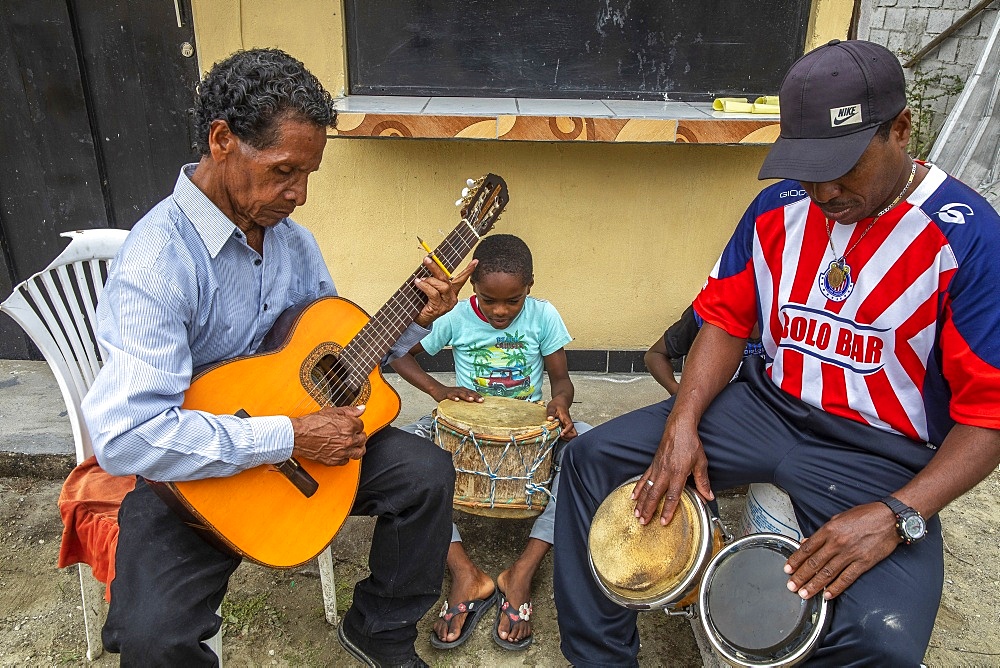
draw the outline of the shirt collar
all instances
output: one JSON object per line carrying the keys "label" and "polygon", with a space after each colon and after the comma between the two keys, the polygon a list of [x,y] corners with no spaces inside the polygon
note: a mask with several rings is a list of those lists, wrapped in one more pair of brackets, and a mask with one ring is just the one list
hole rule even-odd
{"label": "shirt collar", "polygon": [[191,221],[212,258],[216,257],[228,239],[233,237],[238,228],[227,217],[190,179],[199,163],[191,163],[183,166],[178,177],[173,194],[174,200],[180,209]]}

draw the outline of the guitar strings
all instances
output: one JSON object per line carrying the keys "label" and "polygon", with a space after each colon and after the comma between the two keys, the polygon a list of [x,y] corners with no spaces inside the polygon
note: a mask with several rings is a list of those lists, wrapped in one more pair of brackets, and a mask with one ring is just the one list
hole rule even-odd
{"label": "guitar strings", "polygon": [[[427,277],[431,275],[425,267],[421,266],[404,286],[376,315],[376,319],[379,314],[389,313],[398,316],[405,316],[409,315],[406,308],[400,310],[400,306],[418,310],[426,303],[423,293],[413,284],[412,279],[419,277]],[[468,242],[463,243],[461,248],[455,249],[449,237],[438,249],[447,252],[445,259],[456,264],[467,251],[469,247]],[[375,342],[381,344],[381,347],[391,347],[391,343],[402,333],[403,329],[396,333],[386,332],[381,335],[381,340],[376,338]],[[349,346],[365,343],[369,339],[366,335],[373,332],[378,335],[374,329],[366,326]],[[450,256],[453,252],[457,259],[453,260]],[[369,364],[375,359],[368,359]]]}
{"label": "guitar strings", "polygon": [[[418,311],[426,302],[426,297],[413,283],[414,278],[426,278],[432,274],[422,265],[404,286],[376,315],[372,322],[380,320],[379,316],[389,314],[399,317],[412,315],[412,311]],[[365,353],[366,347],[371,349],[371,356],[362,359],[366,366],[375,362],[375,355],[380,359],[384,353],[374,350],[372,344],[378,344],[377,348],[388,350],[406,327],[397,327],[398,331],[385,330],[381,333],[373,326],[366,325],[349,345],[353,354],[359,346]],[[449,263],[457,264],[472,246],[457,233],[455,241],[463,242],[456,245],[451,236],[442,243],[438,250]]]}
{"label": "guitar strings", "polygon": [[[343,389],[335,393],[330,392],[334,382],[325,372],[324,380],[316,383],[316,388],[329,405],[337,405],[350,399],[349,393],[356,396],[371,372],[362,376],[357,371],[357,360],[352,360],[354,349],[361,345],[363,367],[375,363],[374,368],[406,328],[402,328],[393,334],[376,332],[372,324],[379,316],[387,313],[397,316],[400,325],[403,317],[415,317],[414,310],[418,311],[426,303],[424,294],[414,285],[413,280],[418,277],[428,277],[432,274],[422,264],[408,280],[345,347],[339,359],[354,362],[343,367],[347,370],[348,378],[338,378]],[[435,252],[456,253],[454,258],[444,257],[456,267],[481,236],[471,224],[470,219],[476,219],[481,226],[482,222],[480,215],[484,203],[481,196],[466,217],[462,221],[474,235],[475,239],[465,239],[461,223],[443,241]],[[498,199],[494,199],[487,209],[494,213],[494,224],[501,208]],[[380,343],[381,354],[371,347],[371,332],[375,332],[375,343]],[[397,310],[398,302],[405,298],[407,308]],[[305,409],[308,399],[304,398],[295,409]],[[363,347],[367,341],[369,348]],[[456,242],[461,242],[457,249]]]}
{"label": "guitar strings", "polygon": [[[380,361],[385,353],[377,353],[378,348],[391,349],[391,345],[406,328],[408,324],[393,335],[388,332],[380,333],[370,326],[380,314],[389,314],[401,319],[411,315],[414,309],[418,311],[426,303],[424,293],[415,286],[413,279],[430,277],[432,273],[422,264],[410,278],[342,350],[338,360],[349,363],[341,365],[347,372],[347,378],[329,378],[329,372],[324,372],[322,380],[315,382],[315,387],[323,400],[317,402],[321,407],[336,406],[348,400],[351,394],[357,395],[370,374],[361,375],[357,370],[357,362],[354,358],[355,349],[360,346],[360,359],[364,367]],[[456,266],[479,238],[469,223],[470,214],[439,246],[434,253]],[[311,393],[294,407],[295,413],[307,407],[310,400],[317,400]],[[469,226],[475,237],[467,240],[463,236],[463,224]],[[334,392],[334,383],[341,386]],[[478,205],[473,213],[478,214]],[[371,344],[379,344],[377,348]]]}
{"label": "guitar strings", "polygon": [[[317,391],[323,399],[321,405],[340,405],[348,403],[357,396],[371,372],[364,374],[359,371],[359,366],[376,368],[378,362],[388,350],[405,328],[399,323],[381,331],[366,324],[342,351],[339,357],[341,369],[347,371],[345,375],[332,378],[327,372],[320,381],[315,383]],[[376,315],[370,322],[376,321],[380,324],[388,315],[397,320],[408,319],[423,305],[419,292],[412,282],[415,277],[430,276],[429,272],[419,270],[411,276],[407,283]],[[308,402],[304,398],[299,408],[304,408]]]}

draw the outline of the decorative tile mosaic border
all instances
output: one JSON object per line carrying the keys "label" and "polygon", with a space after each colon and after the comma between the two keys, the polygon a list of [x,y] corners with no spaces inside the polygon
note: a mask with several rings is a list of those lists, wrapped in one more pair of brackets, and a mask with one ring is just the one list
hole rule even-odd
{"label": "decorative tile mosaic border", "polygon": [[344,110],[339,113],[333,136],[347,138],[412,138],[526,141],[575,141],[641,143],[770,144],[778,137],[779,125],[776,117],[749,118],[745,115],[735,118],[713,118],[706,114],[699,119],[700,110],[691,108],[673,118],[660,118],[638,113],[633,117],[492,114],[466,115],[416,113],[397,113],[379,110],[371,112]]}

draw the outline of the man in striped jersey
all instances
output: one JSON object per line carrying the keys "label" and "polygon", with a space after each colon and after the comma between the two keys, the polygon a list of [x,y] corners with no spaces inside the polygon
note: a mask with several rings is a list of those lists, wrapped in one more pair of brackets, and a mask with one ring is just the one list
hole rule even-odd
{"label": "man in striped jersey", "polygon": [[[833,602],[833,621],[812,660],[823,665],[918,665],[927,649],[944,579],[939,511],[993,471],[1000,462],[1000,313],[993,285],[1000,272],[1000,217],[981,196],[932,165],[912,160],[907,153],[912,118],[905,101],[903,72],[895,56],[883,47],[863,41],[832,42],[802,56],[787,74],[781,88],[781,134],[762,166],[760,178],[789,178],[765,189],[749,207],[694,305],[705,322],[693,346],[677,398],[621,417],[575,439],[564,456],[555,545],[556,598],[564,653],[575,665],[632,665],[639,649],[634,614],[603,598],[588,573],[586,542],[592,515],[606,494],[628,477],[640,475],[633,494],[640,523],[670,520],[689,475],[700,494],[754,482],[773,482],[788,491],[807,541],[787,560],[788,588],[805,599],[820,595]],[[767,360],[744,364],[737,382],[729,383],[753,326],[759,321]]]}

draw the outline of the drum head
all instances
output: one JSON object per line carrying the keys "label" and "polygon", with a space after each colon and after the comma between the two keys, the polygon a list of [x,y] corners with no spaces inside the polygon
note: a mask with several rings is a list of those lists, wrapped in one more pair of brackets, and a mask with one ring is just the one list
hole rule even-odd
{"label": "drum head", "polygon": [[736,665],[753,666],[790,666],[806,658],[816,646],[825,624],[827,603],[820,595],[805,601],[786,588],[788,577],[783,570],[786,559],[798,548],[798,543],[786,537],[773,534],[752,534],[723,549],[711,562],[703,578],[700,597],[702,623],[714,647],[728,660]]}
{"label": "drum head", "polygon": [[[591,565],[598,582],[609,596],[621,605],[636,609],[662,607],[681,597],[695,577],[699,560],[704,558],[704,545],[707,540],[707,522],[693,494],[686,489],[670,523],[665,526],[654,520],[644,526],[634,515],[635,501],[631,499],[634,479],[615,489],[599,507],[591,525],[589,540]],[[663,509],[661,501],[657,514]]]}
{"label": "drum head", "polygon": [[545,429],[551,431],[560,427],[558,421],[549,419],[544,404],[504,397],[484,396],[484,401],[480,403],[461,401],[445,400],[439,403],[437,409],[437,419],[446,422],[457,431],[472,432],[479,437],[496,440],[508,440],[512,437],[520,438],[532,432],[539,432]]}

